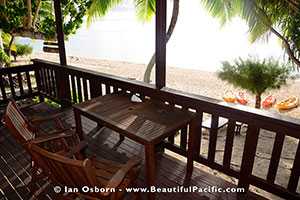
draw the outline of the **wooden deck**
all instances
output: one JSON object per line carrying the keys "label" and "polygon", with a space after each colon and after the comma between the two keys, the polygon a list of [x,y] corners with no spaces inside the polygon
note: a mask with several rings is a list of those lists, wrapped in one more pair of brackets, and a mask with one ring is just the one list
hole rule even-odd
{"label": "wooden deck", "polygon": [[[30,157],[21,146],[17,144],[6,129],[2,126],[0,129],[0,199],[16,200],[23,199],[30,199],[29,190],[25,185],[30,179]],[[90,149],[89,153],[96,152],[107,158],[114,159],[121,159],[135,155],[142,157],[144,156],[143,147],[128,139],[126,139],[118,146],[118,135],[107,129],[100,131],[97,128],[97,124],[83,117],[83,128],[90,145]],[[176,187],[182,185],[184,176],[186,163],[183,159],[177,159],[166,152],[157,156],[158,164],[157,186],[162,187]],[[214,192],[200,193],[161,193],[157,194],[157,199],[162,200],[172,199],[173,200],[181,199],[206,200],[241,199],[237,193],[218,193]],[[236,185],[210,174],[199,168],[195,168],[191,183],[190,184],[201,188],[217,186],[223,188],[231,187],[236,189]],[[27,116],[35,114],[42,115],[47,115],[48,112],[55,112],[44,104],[41,104],[31,109],[26,111]],[[48,186],[39,196],[38,199],[57,199],[52,186]],[[64,119],[65,123],[71,126],[74,125],[73,112],[70,110],[65,112]],[[142,169],[137,185],[140,187],[145,187],[144,173]],[[261,197],[249,192],[245,199],[265,199]],[[35,185],[40,188],[47,186],[47,181],[41,181]],[[52,123],[48,123],[42,128],[51,129]],[[126,199],[131,199],[131,195],[127,195]],[[146,195],[142,194],[144,200]]]}

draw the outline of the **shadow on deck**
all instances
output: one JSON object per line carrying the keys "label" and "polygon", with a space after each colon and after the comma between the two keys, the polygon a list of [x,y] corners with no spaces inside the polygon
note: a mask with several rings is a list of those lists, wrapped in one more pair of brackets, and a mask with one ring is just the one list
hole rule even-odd
{"label": "shadow on deck", "polygon": [[[26,200],[32,198],[29,194],[29,190],[25,185],[30,181],[30,156],[15,141],[10,135],[7,129],[2,126],[0,129],[0,199],[17,200],[22,199]],[[113,148],[117,143],[119,138],[118,134],[114,133],[107,129],[100,131],[97,128],[97,124],[83,117],[83,129],[86,134],[86,139],[90,144],[90,153],[96,153],[101,156],[115,160],[136,155],[143,157],[143,146],[140,145],[126,138],[111,154]],[[180,187],[183,183],[186,163],[183,159],[179,159],[171,155],[167,152],[157,156],[157,187]],[[183,199],[187,200],[191,199],[196,200],[211,200],[240,199],[237,193],[228,193],[206,192],[202,193],[196,192],[188,193],[157,193],[157,199],[162,200],[173,199],[171,200]],[[190,185],[202,188],[214,188],[218,187],[223,188],[237,188],[235,185],[208,173],[199,168],[195,168],[193,176]],[[38,115],[47,115],[48,112],[56,112],[44,104],[40,104],[33,107],[25,112],[27,116]],[[56,199],[56,195],[53,190],[53,186],[49,186],[39,195],[38,199]],[[64,122],[74,127],[73,110],[69,110],[64,113]],[[138,187],[145,187],[144,169],[142,169],[137,183]],[[245,199],[265,199],[261,197],[249,192]],[[40,181],[36,186],[42,188],[47,186],[47,182]],[[52,124],[49,122],[42,128],[47,129],[51,129]],[[131,199],[131,196],[127,195],[126,199]],[[144,200],[146,195],[142,194]]]}

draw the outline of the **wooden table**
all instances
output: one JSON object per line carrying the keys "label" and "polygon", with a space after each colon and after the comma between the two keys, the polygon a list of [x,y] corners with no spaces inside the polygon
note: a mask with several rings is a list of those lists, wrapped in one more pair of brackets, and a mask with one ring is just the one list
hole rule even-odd
{"label": "wooden table", "polygon": [[[200,126],[194,121],[196,114],[192,113],[192,112],[180,110],[179,108],[172,107],[162,103],[150,100],[147,100],[139,103],[130,101],[130,95],[124,95],[110,94],[112,95],[101,96],[93,99],[73,106],[75,115],[76,125],[76,130],[82,140],[83,138],[83,134],[81,122],[81,114],[94,121],[117,132],[122,135],[131,139],[145,146],[145,162],[147,183],[149,188],[155,185],[156,164],[155,151],[155,145],[162,142],[165,138],[175,134],[177,130],[190,123],[190,136],[197,129],[192,127],[194,125]],[[191,177],[193,162],[192,142],[190,142],[189,150],[188,169],[187,177]],[[148,193],[150,199],[155,199],[154,193]]]}

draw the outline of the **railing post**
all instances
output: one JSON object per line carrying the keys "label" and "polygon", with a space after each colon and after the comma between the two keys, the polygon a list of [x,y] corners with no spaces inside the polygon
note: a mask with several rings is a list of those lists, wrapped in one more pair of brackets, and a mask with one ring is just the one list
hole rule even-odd
{"label": "railing post", "polygon": [[57,92],[57,97],[61,103],[61,104],[63,107],[67,107],[72,105],[71,95],[69,79],[69,76],[63,68],[63,65],[60,66],[55,68],[55,73]]}
{"label": "railing post", "polygon": [[238,185],[238,187],[243,188],[245,189],[245,193],[248,192],[250,183],[249,178],[252,173],[255,157],[256,150],[258,141],[259,131],[260,129],[254,125],[250,124],[248,126],[244,148],[240,173],[240,177]]}

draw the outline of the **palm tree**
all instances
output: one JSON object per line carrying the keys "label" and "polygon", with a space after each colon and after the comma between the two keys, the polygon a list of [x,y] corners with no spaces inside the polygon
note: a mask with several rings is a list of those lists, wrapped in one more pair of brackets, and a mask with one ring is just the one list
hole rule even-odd
{"label": "palm tree", "polygon": [[[106,15],[108,11],[115,7],[123,1],[121,0],[92,0],[92,3],[87,13],[88,18],[87,19],[89,25],[93,20],[94,20],[99,17],[102,17]],[[146,21],[150,21],[155,14],[155,4],[156,0],[134,0],[136,9],[136,12],[139,20]],[[179,12],[179,0],[173,0],[173,8],[171,20],[167,31],[166,41],[168,42],[169,41],[174,30],[176,26],[177,21]],[[147,65],[146,70],[144,74],[144,82],[150,83],[150,76],[155,64],[155,53],[154,53],[151,58],[148,64]]]}
{"label": "palm tree", "polygon": [[290,68],[280,64],[279,62],[272,59],[265,59],[261,61],[257,59],[250,58],[243,60],[240,58],[236,60],[231,64],[228,62],[223,62],[222,70],[218,72],[218,77],[234,85],[234,86],[242,88],[254,94],[256,97],[255,107],[260,109],[261,105],[261,96],[266,90],[271,89],[279,89],[284,83],[285,85],[290,73]]}
{"label": "palm tree", "polygon": [[249,27],[250,39],[253,43],[259,39],[267,38],[271,33],[278,37],[281,41],[282,45],[290,59],[300,69],[300,36],[299,32],[300,26],[300,1],[296,0],[275,0],[271,1],[267,0],[234,0],[230,1],[218,0],[200,0],[212,16],[219,18],[222,24],[224,24],[229,21],[235,16],[239,16],[245,20]]}

